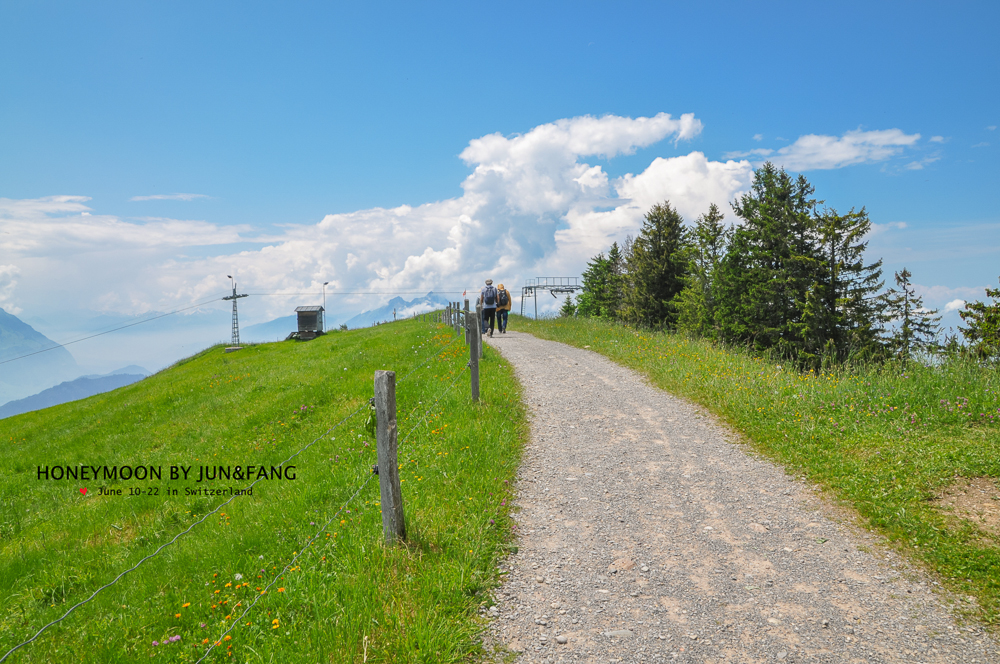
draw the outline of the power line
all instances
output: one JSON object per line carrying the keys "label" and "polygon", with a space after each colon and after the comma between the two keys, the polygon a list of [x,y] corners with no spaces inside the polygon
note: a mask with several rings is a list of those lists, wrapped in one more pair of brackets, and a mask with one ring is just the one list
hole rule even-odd
{"label": "power line", "polygon": [[0,364],[4,364],[35,355],[71,345],[83,341],[104,335],[172,315],[188,310],[202,306],[208,303],[221,300],[221,298],[216,297],[183,308],[149,318],[124,325],[77,339],[64,343],[57,343],[56,345],[43,349],[5,360],[0,361]]}
{"label": "power line", "polygon": [[[334,291],[326,290],[327,295],[426,295],[429,291]],[[280,295],[321,295],[321,292],[296,292],[274,291],[261,291],[248,293],[251,295],[263,296]],[[437,294],[461,293],[470,289],[436,290],[430,291],[430,293]]]}
{"label": "power line", "polygon": [[[87,598],[70,607],[63,615],[40,628],[32,637],[20,643],[9,650],[0,658],[0,663],[4,662],[12,653],[36,640],[44,631],[65,619],[78,608],[91,601],[102,591],[114,585],[126,575],[136,569],[148,560],[158,556],[162,550],[171,545],[178,539],[189,532],[195,527],[233,501],[239,494],[234,493],[229,499],[221,503],[215,508],[177,534],[169,541],[163,544],[152,553],[142,558],[131,567],[123,571],[111,581],[98,588]],[[284,460],[276,466],[280,468],[322,439],[370,405],[366,402],[341,420]],[[440,349],[430,355],[418,365],[409,371],[400,382],[408,377],[425,364],[442,353],[458,339],[457,336]],[[320,533],[324,531],[329,524],[360,492],[371,480],[374,475],[370,475],[362,485],[321,530],[308,542],[306,546],[310,545]],[[464,369],[456,375],[451,384],[433,404],[437,404],[441,397],[449,391],[457,379],[464,371]],[[251,488],[263,478],[258,477],[247,488]],[[198,662],[203,660],[211,650],[213,645]],[[220,639],[237,624],[234,623]],[[267,586],[268,589],[276,581],[278,577]],[[301,555],[301,551],[292,561],[296,560]],[[247,611],[257,602],[256,598]],[[193,305],[189,308],[202,305]],[[246,610],[241,616],[246,614]],[[162,314],[166,316],[171,314]]]}

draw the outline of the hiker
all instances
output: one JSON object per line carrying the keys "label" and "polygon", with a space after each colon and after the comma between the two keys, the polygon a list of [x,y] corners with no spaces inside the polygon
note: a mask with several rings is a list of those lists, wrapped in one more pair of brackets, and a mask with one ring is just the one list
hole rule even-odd
{"label": "hiker", "polygon": [[482,333],[487,335],[487,322],[488,324],[488,336],[492,338],[494,328],[498,294],[497,289],[492,286],[494,280],[490,279],[485,279],[486,286],[481,290],[480,301],[482,308]]}
{"label": "hiker", "polygon": [[496,326],[501,335],[506,333],[508,314],[511,309],[512,299],[510,293],[505,289],[504,284],[500,283],[498,287],[496,315]]}

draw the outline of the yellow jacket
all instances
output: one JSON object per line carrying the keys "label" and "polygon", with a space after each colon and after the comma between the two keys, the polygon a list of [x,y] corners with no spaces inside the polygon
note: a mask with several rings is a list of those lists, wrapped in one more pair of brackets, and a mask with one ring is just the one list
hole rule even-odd
{"label": "yellow jacket", "polygon": [[[511,293],[504,288],[503,284],[499,284],[497,289],[498,293],[497,298],[497,311],[501,311],[504,310],[509,311],[511,310],[512,302],[513,298]],[[500,292],[506,292],[508,300],[506,305],[500,305]]]}

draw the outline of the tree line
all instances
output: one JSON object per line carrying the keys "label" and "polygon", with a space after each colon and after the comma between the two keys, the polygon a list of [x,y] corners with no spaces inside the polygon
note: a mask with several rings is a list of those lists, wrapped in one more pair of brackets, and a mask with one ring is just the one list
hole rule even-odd
{"label": "tree line", "polygon": [[912,274],[905,268],[894,274],[894,286],[885,290],[881,260],[869,263],[864,258],[871,223],[864,207],[842,214],[814,198],[815,189],[803,175],[794,176],[768,162],[755,171],[750,190],[731,205],[742,223],[729,226],[715,203],[689,227],[669,201],[653,206],[647,213],[638,236],[593,257],[583,275],[584,288],[575,303],[568,297],[560,313],[617,320],[636,327],[670,330],[771,352],[804,368],[816,369],[849,360],[882,360],[894,357],[906,362],[921,352],[967,353],[987,361],[1000,361],[1000,289],[985,289],[993,303],[969,302],[959,313],[967,327],[960,327],[964,345],[954,335],[941,339],[938,311],[926,308],[911,281]]}

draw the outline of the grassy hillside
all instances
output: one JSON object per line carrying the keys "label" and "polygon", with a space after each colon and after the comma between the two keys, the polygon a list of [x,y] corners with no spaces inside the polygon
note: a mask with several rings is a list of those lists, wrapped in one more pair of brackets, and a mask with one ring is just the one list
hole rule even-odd
{"label": "grassy hillside", "polygon": [[[476,651],[477,611],[486,591],[496,582],[496,562],[512,532],[506,502],[520,455],[524,417],[511,368],[489,351],[482,365],[482,405],[470,404],[466,345],[443,326],[411,321],[331,335],[306,343],[288,342],[255,346],[227,355],[217,346],[134,385],[84,400],[0,421],[0,569],[0,656],[185,529],[192,530],[6,660],[10,662],[129,662],[154,658],[196,662],[214,641],[221,643],[204,661],[251,662],[435,662],[463,660]],[[376,369],[396,370],[402,484],[409,532],[408,546],[388,549],[381,544],[378,479],[369,482],[376,451],[362,424]],[[212,514],[229,496],[185,495],[185,488],[247,486],[248,481],[195,482],[199,465],[276,465],[313,440],[315,444],[294,459],[295,479],[258,481],[251,496],[239,496]],[[78,466],[161,466],[163,480],[93,481],[38,479],[38,466]],[[169,480],[171,466],[193,466],[189,479]],[[329,427],[361,408],[359,413],[331,432]],[[101,489],[119,489],[124,495],[98,495]],[[360,486],[358,497],[338,513]],[[239,619],[226,639],[219,637]]]}
{"label": "grassy hillside", "polygon": [[958,519],[930,501],[957,478],[1000,478],[1000,371],[983,369],[970,364],[954,363],[933,369],[912,365],[904,372],[897,366],[849,368],[827,374],[801,373],[739,350],[727,350],[681,336],[645,333],[591,319],[561,319],[533,321],[519,317],[511,322],[511,328],[598,352],[645,375],[663,389],[702,404],[744,434],[758,451],[826,488],[855,508],[871,526],[888,536],[900,549],[936,572],[946,584],[978,600],[966,607],[986,623],[1000,624],[1000,536],[993,534],[979,521]]}

